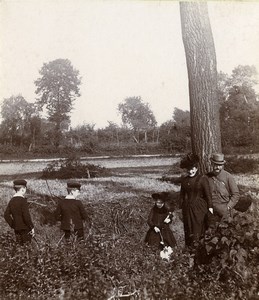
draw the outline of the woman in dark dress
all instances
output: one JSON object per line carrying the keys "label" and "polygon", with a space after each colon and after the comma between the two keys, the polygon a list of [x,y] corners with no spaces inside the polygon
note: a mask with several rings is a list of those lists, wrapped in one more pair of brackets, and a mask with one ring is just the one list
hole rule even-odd
{"label": "woman in dark dress", "polygon": [[168,208],[165,207],[166,195],[168,193],[154,193],[151,198],[155,199],[155,205],[151,210],[149,214],[147,223],[150,227],[146,235],[145,239],[145,243],[156,248],[161,250],[164,246],[168,246],[172,247],[176,246],[176,241],[172,231],[169,226],[172,221],[172,212],[169,212]]}
{"label": "woman in dark dress", "polygon": [[185,239],[185,243],[187,247],[192,246],[204,235],[205,231],[208,227],[208,220],[209,214],[213,213],[211,193],[210,190],[208,179],[205,175],[198,174],[198,165],[199,161],[197,156],[190,154],[180,162],[180,167],[187,169],[188,175],[183,179],[181,184],[180,199],[181,206],[182,210],[184,227]]}

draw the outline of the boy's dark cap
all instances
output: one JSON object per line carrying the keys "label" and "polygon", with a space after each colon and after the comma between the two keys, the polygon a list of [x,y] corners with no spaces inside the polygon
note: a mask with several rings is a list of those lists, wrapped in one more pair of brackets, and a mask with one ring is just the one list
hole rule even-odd
{"label": "boy's dark cap", "polygon": [[27,185],[27,181],[23,179],[18,179],[13,181],[14,187],[22,187],[20,186],[26,187]]}
{"label": "boy's dark cap", "polygon": [[76,189],[80,190],[81,186],[81,184],[77,182],[73,181],[69,181],[68,183],[67,181],[67,188]]}
{"label": "boy's dark cap", "polygon": [[159,193],[153,193],[152,196],[153,199],[158,200],[158,199],[163,201],[163,202],[167,201],[168,197],[168,194],[170,193],[166,192],[161,192]]}

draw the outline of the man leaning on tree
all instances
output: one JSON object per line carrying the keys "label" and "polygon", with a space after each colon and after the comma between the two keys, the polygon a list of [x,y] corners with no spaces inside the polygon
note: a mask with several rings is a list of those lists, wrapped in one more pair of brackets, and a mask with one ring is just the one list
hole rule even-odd
{"label": "man leaning on tree", "polygon": [[207,174],[209,181],[211,191],[212,195],[212,202],[214,211],[214,215],[216,219],[216,221],[220,221],[225,220],[229,217],[233,208],[239,200],[239,190],[233,176],[228,172],[224,170],[224,165],[226,162],[223,154],[219,153],[214,153],[211,158],[212,168],[213,170]]}

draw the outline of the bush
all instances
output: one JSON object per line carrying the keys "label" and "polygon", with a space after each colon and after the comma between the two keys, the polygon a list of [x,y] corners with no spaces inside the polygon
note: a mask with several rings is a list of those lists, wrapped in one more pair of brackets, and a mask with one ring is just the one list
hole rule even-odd
{"label": "bush", "polygon": [[4,145],[0,144],[0,150],[1,158],[11,158],[19,156],[22,151],[22,153],[27,150],[26,149],[25,147],[21,147],[9,145]]}
{"label": "bush", "polygon": [[210,229],[204,239],[201,240],[194,254],[194,274],[204,282],[204,274],[209,277],[214,277],[214,282],[218,282],[220,285],[227,284],[225,291],[231,295],[231,299],[250,299],[258,293],[259,255],[258,240],[259,242],[259,230],[258,213],[258,204],[254,202],[254,211],[245,214],[240,213],[236,213],[224,223],[215,228]]}
{"label": "bush", "polygon": [[[43,233],[38,246],[34,245],[23,249],[14,245],[12,235],[0,234],[0,253],[1,257],[0,280],[0,299],[7,299],[95,299],[165,299],[188,300],[205,299],[212,300],[231,299],[244,300],[257,295],[259,288],[258,284],[259,262],[258,242],[259,236],[258,207],[244,214],[238,214],[227,224],[209,235],[200,244],[197,253],[182,252],[180,247],[174,249],[172,260],[168,262],[161,260],[158,253],[143,244],[143,240],[148,227],[146,223],[148,212],[150,208],[150,200],[145,197],[140,197],[122,201],[106,201],[94,203],[88,203],[86,208],[92,221],[91,230],[82,244],[73,242],[69,245],[58,243],[60,236],[53,236],[53,240],[44,239]],[[48,237],[55,227],[48,227],[44,225],[42,229]],[[41,213],[39,207],[36,212]]]}
{"label": "bush", "polygon": [[182,252],[181,248],[174,248],[173,258],[169,263],[160,259],[159,253],[144,245],[143,239],[147,230],[146,219],[148,210],[150,206],[149,200],[144,198],[120,202],[89,203],[86,211],[90,211],[92,222],[92,232],[82,244],[73,242],[69,245],[44,242],[40,242],[38,247],[34,247],[22,249],[15,246],[11,238],[2,234],[0,238],[1,262],[0,282],[1,292],[0,296],[4,299],[55,299],[59,297],[65,299],[125,299],[127,295],[132,295],[127,299],[177,299],[181,300],[208,299],[248,299],[258,293],[258,274],[259,254],[257,245],[259,236],[259,223],[254,221],[258,215],[254,213],[238,214],[227,224],[202,240],[196,253]]}
{"label": "bush", "polygon": [[71,299],[72,295],[74,299],[105,299],[106,290],[111,289],[111,282],[109,282],[101,271],[99,264],[103,263],[105,255],[104,250],[96,241],[89,241],[87,248],[85,245],[75,244],[75,248],[68,246],[57,247],[46,243],[39,249],[35,247],[18,247],[11,242],[9,236],[1,236],[0,244],[1,250],[1,271],[0,275],[1,299],[57,299],[63,292],[67,299]]}
{"label": "bush", "polygon": [[258,159],[249,158],[241,157],[231,156],[227,158],[227,162],[225,165],[225,170],[235,174],[240,173],[244,173],[242,174],[249,173],[254,173],[259,171],[258,168],[259,163]]}
{"label": "bush", "polygon": [[61,160],[53,162],[47,165],[47,166],[43,171],[41,178],[46,179],[59,179],[80,178],[90,178],[104,176],[109,174],[108,170],[105,168],[97,165],[91,164],[82,164],[79,159],[73,157],[65,160]]}

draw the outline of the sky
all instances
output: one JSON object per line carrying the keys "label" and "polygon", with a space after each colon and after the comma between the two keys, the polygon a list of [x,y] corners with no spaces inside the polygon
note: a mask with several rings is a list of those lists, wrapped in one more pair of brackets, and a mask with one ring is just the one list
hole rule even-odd
{"label": "sky", "polygon": [[[185,55],[181,33],[179,1],[102,0],[0,0],[0,105],[4,98],[20,94],[29,102],[34,102],[36,98],[34,81],[40,77],[39,71],[44,64],[59,58],[69,59],[74,67],[79,71],[82,78],[81,95],[75,102],[71,117],[71,123],[73,127],[84,124],[95,124],[95,128],[105,128],[109,120],[120,125],[121,117],[116,107],[128,97],[140,96],[145,103],[149,103],[159,125],[171,119],[175,107],[189,111],[188,80]],[[230,75],[233,69],[239,65],[255,65],[259,72],[259,2],[233,1],[209,1],[208,6],[217,59],[217,69]]]}

